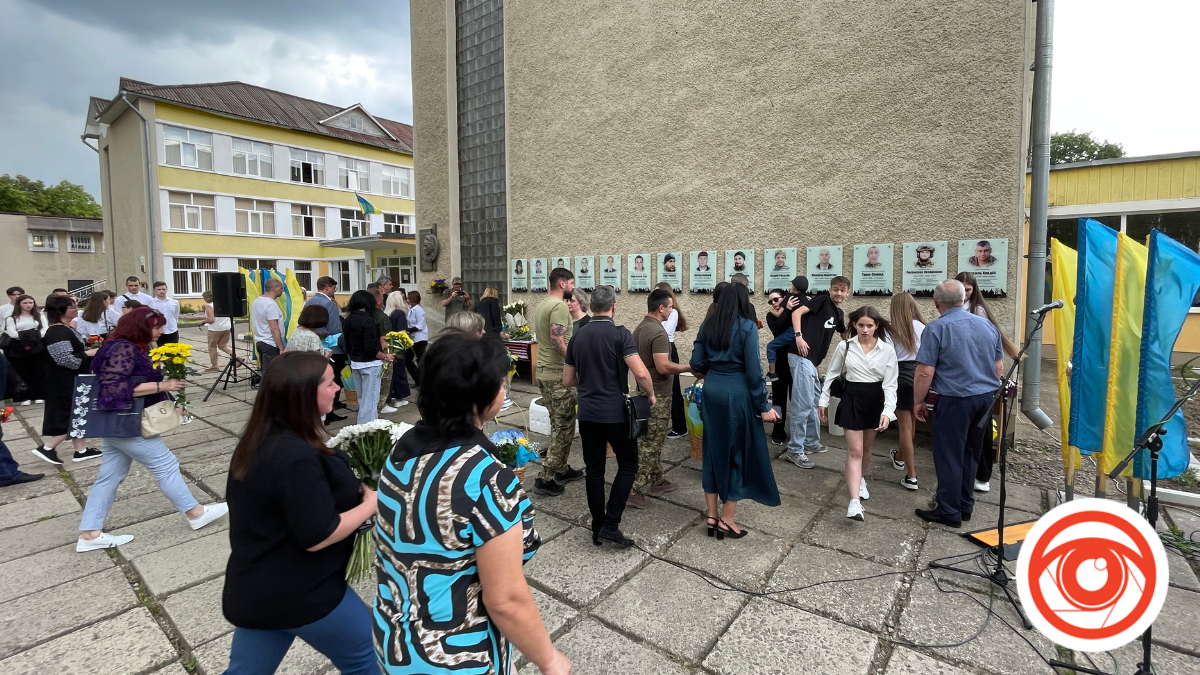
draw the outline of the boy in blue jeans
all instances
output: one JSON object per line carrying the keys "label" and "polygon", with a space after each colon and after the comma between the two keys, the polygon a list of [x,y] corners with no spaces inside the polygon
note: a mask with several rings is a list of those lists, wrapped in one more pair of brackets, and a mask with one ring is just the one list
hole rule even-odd
{"label": "boy in blue jeans", "polygon": [[[776,370],[776,355],[778,350],[792,344],[795,339],[795,331],[794,327],[788,327],[784,332],[770,341],[766,348],[766,353],[768,365],[768,372],[764,378],[769,382],[773,382],[779,379]],[[807,276],[796,276],[791,283],[790,296],[783,299],[784,306],[791,310],[802,308],[808,303],[809,299],[807,295],[808,285]],[[798,307],[793,307],[793,298],[799,299]]]}

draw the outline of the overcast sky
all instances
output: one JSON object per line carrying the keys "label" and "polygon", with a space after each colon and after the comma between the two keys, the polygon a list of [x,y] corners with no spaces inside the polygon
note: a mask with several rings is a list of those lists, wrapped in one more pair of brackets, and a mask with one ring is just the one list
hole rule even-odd
{"label": "overcast sky", "polygon": [[[81,184],[99,197],[98,161],[80,142],[89,94],[113,98],[121,75],[162,85],[239,80],[343,106],[360,101],[374,115],[411,123],[408,0],[361,0],[339,3],[298,0],[207,0],[198,3],[157,0],[0,0],[0,147],[0,173],[20,173],[52,183],[65,179]],[[1194,40],[1200,25],[1200,3],[1196,0],[1057,0],[1052,127],[1056,132],[1074,129],[1123,144],[1129,156],[1200,150],[1200,89]]]}

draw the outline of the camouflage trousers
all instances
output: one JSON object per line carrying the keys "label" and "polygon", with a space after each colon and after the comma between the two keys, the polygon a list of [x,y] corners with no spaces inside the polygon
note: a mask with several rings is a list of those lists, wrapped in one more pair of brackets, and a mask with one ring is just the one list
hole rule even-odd
{"label": "camouflage trousers", "polygon": [[632,490],[636,492],[648,486],[658,484],[664,480],[661,459],[661,452],[671,425],[672,395],[659,397],[651,410],[647,433],[638,440],[639,466]]}
{"label": "camouflage trousers", "polygon": [[380,392],[377,407],[377,412],[382,410],[385,406],[390,396],[392,375],[394,362],[390,361],[383,361],[383,364],[380,375]]}
{"label": "camouflage trousers", "polygon": [[548,409],[551,431],[551,440],[538,477],[544,480],[552,480],[556,474],[567,469],[567,459],[575,434],[576,406],[576,388],[564,386],[559,379],[550,378],[538,379],[538,385],[542,395],[542,404]]}

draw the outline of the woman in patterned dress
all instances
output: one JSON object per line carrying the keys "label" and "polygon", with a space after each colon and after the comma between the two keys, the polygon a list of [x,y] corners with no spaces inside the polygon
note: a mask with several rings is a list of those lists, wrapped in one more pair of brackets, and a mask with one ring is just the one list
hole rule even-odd
{"label": "woman in patterned dress", "polygon": [[375,645],[382,670],[389,674],[511,674],[513,644],[545,675],[570,674],[570,660],[552,646],[521,569],[540,544],[532,505],[515,474],[498,459],[496,449],[480,429],[498,412],[506,395],[507,352],[497,335],[476,336],[450,330],[431,344],[422,361],[423,378],[417,401],[423,420],[400,439],[385,465],[379,483],[376,523],[378,590],[374,611]]}

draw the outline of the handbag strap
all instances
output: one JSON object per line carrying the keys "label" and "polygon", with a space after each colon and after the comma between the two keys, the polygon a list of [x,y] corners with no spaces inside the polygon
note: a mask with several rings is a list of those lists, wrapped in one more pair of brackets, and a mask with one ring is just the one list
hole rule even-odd
{"label": "handbag strap", "polygon": [[[621,337],[618,329],[615,333],[613,342],[620,390],[627,397],[629,393],[628,382],[628,368],[621,356],[621,348],[622,344]],[[613,326],[617,329],[614,319]]]}
{"label": "handbag strap", "polygon": [[846,377],[848,354],[848,348],[849,340],[844,340],[843,343],[845,347],[842,367],[837,379],[843,382],[847,382]]}

